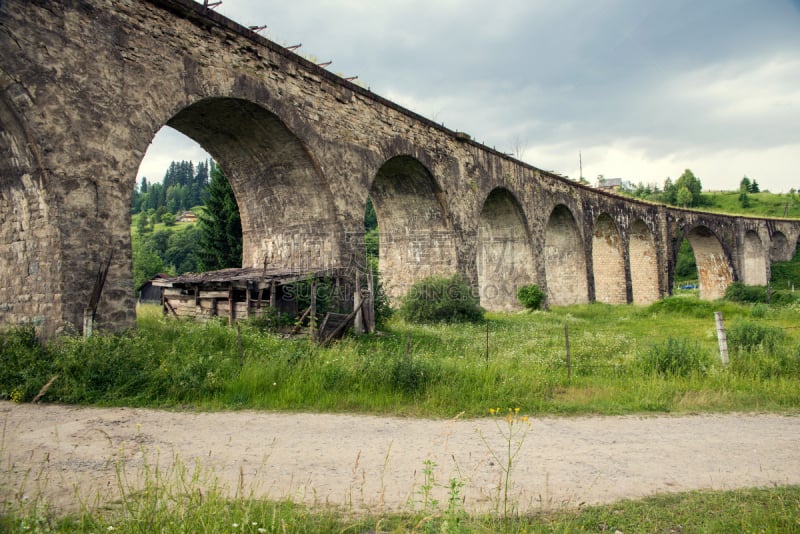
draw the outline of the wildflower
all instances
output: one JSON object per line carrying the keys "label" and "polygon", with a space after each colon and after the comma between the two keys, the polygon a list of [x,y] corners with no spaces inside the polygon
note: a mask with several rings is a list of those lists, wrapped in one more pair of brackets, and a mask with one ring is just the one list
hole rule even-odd
{"label": "wildflower", "polygon": [[114,525],[110,525],[107,527],[107,531],[111,531],[115,530],[113,526]]}
{"label": "wildflower", "polygon": [[233,523],[232,526],[232,528],[238,528],[239,526],[239,524],[237,523]]}
{"label": "wildflower", "polygon": [[491,415],[494,415],[495,414],[495,410],[496,409],[492,408],[491,407],[489,411]]}

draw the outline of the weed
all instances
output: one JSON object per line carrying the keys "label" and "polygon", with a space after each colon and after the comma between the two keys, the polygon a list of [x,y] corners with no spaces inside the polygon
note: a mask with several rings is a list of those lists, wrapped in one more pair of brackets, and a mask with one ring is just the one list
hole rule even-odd
{"label": "weed", "polygon": [[785,340],[786,335],[782,329],[755,322],[743,320],[739,320],[731,323],[728,329],[727,338],[729,345],[734,348],[749,352],[760,347],[769,352],[774,352],[778,346]]}
{"label": "weed", "polygon": [[503,440],[503,449],[499,450],[491,444],[485,435],[479,430],[480,437],[493,459],[501,467],[501,478],[497,488],[499,497],[498,506],[502,501],[502,515],[504,523],[508,524],[509,518],[509,491],[511,483],[511,475],[518,455],[531,426],[527,415],[519,415],[520,407],[509,408],[504,417],[500,418],[500,409],[491,408],[490,413],[495,419],[495,423],[499,433]]}
{"label": "weed", "polygon": [[666,342],[652,345],[649,351],[641,358],[640,363],[644,370],[664,376],[688,376],[693,373],[704,375],[708,370],[711,364],[711,359],[708,353],[700,348],[698,344],[685,338],[670,338]]}

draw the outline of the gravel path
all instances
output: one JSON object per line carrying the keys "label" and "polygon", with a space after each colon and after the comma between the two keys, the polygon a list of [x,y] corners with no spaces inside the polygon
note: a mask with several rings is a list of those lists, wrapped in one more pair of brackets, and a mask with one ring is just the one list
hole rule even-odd
{"label": "gravel path", "polygon": [[[507,443],[501,435],[503,419],[427,420],[348,415],[296,414],[245,411],[206,413],[119,408],[91,408],[45,405],[18,405],[0,401],[3,438],[0,447],[0,499],[20,491],[29,495],[41,490],[50,502],[63,509],[74,509],[82,499],[112,500],[118,491],[117,466],[123,464],[131,484],[141,483],[145,463],[171,473],[175,460],[191,467],[198,466],[234,491],[242,486],[248,494],[273,498],[287,497],[312,504],[333,503],[356,509],[401,509],[421,502],[427,461],[434,462],[435,498],[446,503],[450,478],[462,481],[466,508],[471,511],[492,510],[498,503],[498,485],[504,471],[489,449],[503,460]],[[726,414],[720,415],[533,418],[512,469],[509,500],[522,510],[607,502],[659,493],[709,488],[723,489],[800,483],[800,416]]]}

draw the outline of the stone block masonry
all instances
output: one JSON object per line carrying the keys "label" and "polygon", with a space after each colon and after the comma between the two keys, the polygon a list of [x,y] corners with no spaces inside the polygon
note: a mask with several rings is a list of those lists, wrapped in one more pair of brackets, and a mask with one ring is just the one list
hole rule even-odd
{"label": "stone block masonry", "polygon": [[44,336],[79,330],[100,267],[112,260],[97,311],[97,330],[118,331],[135,326],[129,211],[137,170],[150,141],[167,124],[199,142],[223,168],[234,189],[242,216],[244,267],[295,268],[299,263],[311,269],[339,267],[363,256],[363,216],[368,197],[373,200],[382,236],[380,269],[389,294],[398,299],[422,275],[458,273],[477,289],[487,309],[514,309],[516,288],[534,282],[547,291],[550,306],[590,301],[647,303],[669,294],[678,244],[685,235],[696,248],[704,297],[713,298],[732,280],[758,281],[768,279],[769,264],[794,252],[800,232],[798,221],[729,217],[668,208],[600,192],[512,159],[343,79],[191,0],[101,0],[32,2],[28,0],[0,1],[0,325],[35,324]]}

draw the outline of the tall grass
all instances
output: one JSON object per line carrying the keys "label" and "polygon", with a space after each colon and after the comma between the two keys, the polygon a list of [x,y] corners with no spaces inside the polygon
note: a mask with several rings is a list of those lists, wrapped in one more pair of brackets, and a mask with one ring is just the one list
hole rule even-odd
{"label": "tall grass", "polygon": [[[0,368],[0,397],[30,400],[51,377],[58,375],[43,400],[76,403],[164,407],[190,405],[215,409],[246,408],[401,414],[440,417],[480,415],[499,399],[532,413],[594,413],[613,414],[651,411],[734,410],[797,410],[800,406],[800,334],[797,308],[701,301],[690,297],[673,297],[645,307],[594,304],[515,314],[488,314],[485,324],[410,324],[395,316],[380,336],[351,337],[325,348],[304,339],[288,340],[246,324],[238,331],[217,320],[202,324],[177,320],[146,311],[140,312],[137,331],[119,335],[61,339],[45,346],[37,343],[31,330],[23,329],[1,333],[2,361]],[[719,361],[713,311],[722,310],[731,332],[731,365],[723,368]],[[739,324],[749,324],[748,333],[758,336],[758,328],[774,333],[751,348],[753,341],[739,341]],[[567,367],[565,329],[570,340],[570,363]]]}

